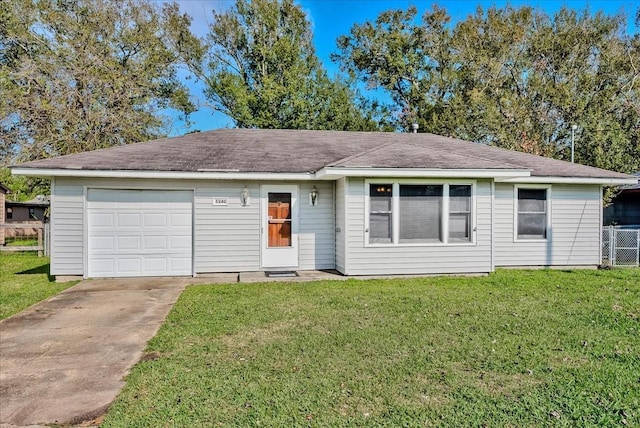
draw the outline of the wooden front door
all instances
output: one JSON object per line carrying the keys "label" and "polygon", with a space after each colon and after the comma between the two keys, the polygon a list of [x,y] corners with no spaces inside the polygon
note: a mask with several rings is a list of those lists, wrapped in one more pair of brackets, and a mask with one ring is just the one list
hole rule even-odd
{"label": "wooden front door", "polygon": [[291,236],[291,193],[276,193],[268,192],[268,247],[290,247],[292,243]]}
{"label": "wooden front door", "polygon": [[297,232],[298,224],[297,216],[298,208],[298,190],[296,185],[264,185],[261,192],[262,208],[262,231],[263,235],[262,242],[262,266],[266,268],[296,268],[298,264]]}

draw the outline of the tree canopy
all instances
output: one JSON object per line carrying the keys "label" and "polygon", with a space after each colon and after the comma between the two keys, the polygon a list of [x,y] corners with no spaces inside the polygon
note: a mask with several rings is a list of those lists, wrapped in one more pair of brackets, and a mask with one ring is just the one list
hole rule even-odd
{"label": "tree canopy", "polygon": [[[576,162],[625,172],[640,171],[640,34],[626,33],[627,18],[621,13],[610,15],[562,8],[552,16],[530,6],[481,9],[453,25],[447,11],[436,6],[419,16],[416,8],[384,11],[373,21],[353,25],[349,34],[339,37],[333,58],[346,75],[330,77],[316,54],[309,19],[295,0],[238,0],[227,10],[215,14],[206,37],[201,40],[190,32],[191,17],[180,12],[176,3],[159,5],[151,0],[14,0],[0,3],[0,165],[142,141],[166,135],[177,114],[186,119],[196,108],[179,67],[184,66],[204,82],[205,107],[224,113],[239,127],[354,130],[408,130],[415,121],[425,131],[567,160],[570,156],[569,146],[572,125],[576,125]],[[389,107],[362,97],[362,86],[385,91],[391,101]],[[640,8],[634,15],[636,27],[640,26]]]}
{"label": "tree canopy", "polygon": [[205,93],[210,107],[227,115],[240,127],[302,129],[367,130],[378,129],[375,107],[363,101],[348,82],[330,78],[316,55],[309,22],[303,10],[291,0],[237,0],[234,6],[223,13],[215,13],[208,37],[209,47],[209,61],[204,72],[206,85]]}
{"label": "tree canopy", "polygon": [[[477,8],[476,13],[452,27],[447,11],[436,7],[428,11],[418,21],[416,8],[383,12],[375,21],[353,25],[350,34],[338,38],[338,51],[333,56],[343,70],[373,88],[382,88],[391,96],[397,128],[407,129],[412,122],[418,122],[421,130],[562,159],[570,159],[569,145],[572,125],[576,125],[576,162],[626,172],[640,170],[640,35],[625,35],[626,18],[621,14],[611,16],[562,8],[552,17],[532,7]],[[640,21],[640,9],[635,18]]]}
{"label": "tree canopy", "polygon": [[189,31],[190,17],[180,13],[177,4],[165,4],[161,9],[149,0],[14,0],[0,3],[0,129],[1,134],[0,153],[3,164],[83,151],[140,141],[164,135],[172,120],[162,114],[171,110],[187,115],[195,110],[186,86],[178,77],[178,66],[202,54],[200,42]]}

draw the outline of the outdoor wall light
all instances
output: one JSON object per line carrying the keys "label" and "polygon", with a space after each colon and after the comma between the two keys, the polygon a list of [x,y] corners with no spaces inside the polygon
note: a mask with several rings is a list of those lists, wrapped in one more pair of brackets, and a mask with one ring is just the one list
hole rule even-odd
{"label": "outdoor wall light", "polygon": [[245,185],[240,194],[240,199],[242,207],[243,206],[248,206],[249,204],[250,192],[247,186]]}
{"label": "outdoor wall light", "polygon": [[317,204],[317,200],[319,193],[315,185],[314,186],[310,193],[310,201],[312,206],[316,206]]}

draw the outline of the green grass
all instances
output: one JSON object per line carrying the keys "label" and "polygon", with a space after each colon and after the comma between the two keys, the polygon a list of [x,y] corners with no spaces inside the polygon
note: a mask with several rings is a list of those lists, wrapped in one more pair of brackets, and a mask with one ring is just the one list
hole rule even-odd
{"label": "green grass", "polygon": [[4,319],[75,284],[77,282],[57,283],[49,276],[49,259],[44,257],[37,257],[37,253],[25,252],[17,253],[0,253],[0,319]]}
{"label": "green grass", "polygon": [[7,239],[6,245],[9,246],[38,246],[38,242],[37,238],[10,238],[12,239]]}
{"label": "green grass", "polygon": [[550,426],[640,426],[640,270],[604,271],[500,271],[487,277],[452,277],[336,282],[245,284],[190,286],[182,295],[144,356],[127,378],[128,383],[105,417],[104,426],[493,426],[527,427]]}

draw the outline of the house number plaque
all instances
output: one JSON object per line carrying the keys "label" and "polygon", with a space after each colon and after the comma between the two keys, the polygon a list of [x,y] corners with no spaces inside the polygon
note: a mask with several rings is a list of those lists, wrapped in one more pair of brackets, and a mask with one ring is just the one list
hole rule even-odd
{"label": "house number plaque", "polygon": [[213,206],[227,206],[228,204],[228,198],[226,197],[214,197],[213,200]]}

